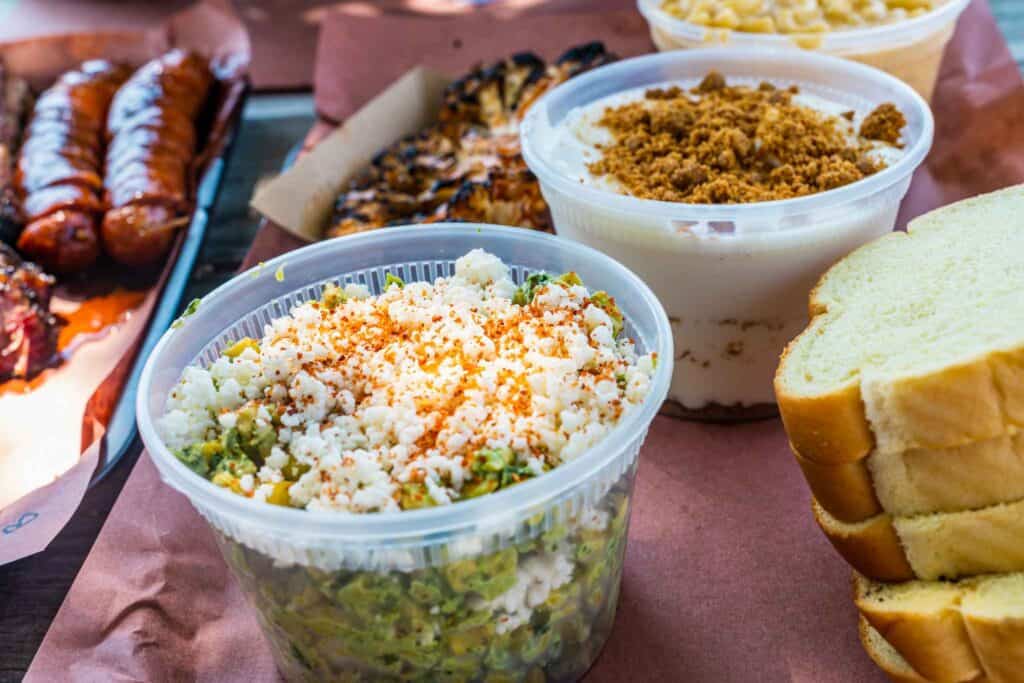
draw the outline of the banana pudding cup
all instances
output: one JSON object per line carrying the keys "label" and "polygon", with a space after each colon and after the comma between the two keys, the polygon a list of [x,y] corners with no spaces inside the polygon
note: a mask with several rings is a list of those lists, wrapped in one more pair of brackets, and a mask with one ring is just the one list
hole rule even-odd
{"label": "banana pudding cup", "polygon": [[772,376],[784,344],[807,323],[806,296],[822,272],[842,255],[892,229],[912,173],[930,148],[933,124],[927,105],[910,87],[876,70],[851,62],[797,52],[760,53],[729,48],[650,55],[602,68],[552,92],[530,111],[521,129],[524,158],[538,178],[558,234],[598,248],[637,272],[658,295],[672,322],[675,364],[669,399],[678,414],[708,419],[757,417],[773,412]]}

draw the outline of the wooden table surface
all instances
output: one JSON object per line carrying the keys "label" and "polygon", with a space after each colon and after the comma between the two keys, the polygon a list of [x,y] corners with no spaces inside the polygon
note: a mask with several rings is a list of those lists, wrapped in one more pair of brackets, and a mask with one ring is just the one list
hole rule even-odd
{"label": "wooden table surface", "polygon": [[[247,206],[254,187],[276,173],[291,149],[300,141],[314,120],[312,99],[309,94],[279,95],[258,94],[251,97],[244,111],[242,127],[216,210],[184,301],[201,296],[231,277],[240,263],[258,227],[258,219]],[[45,552],[0,569],[0,683],[20,681],[101,527],[140,450],[138,444],[110,474],[88,492],[76,516]],[[1024,3],[1019,0],[989,0],[1018,63],[1024,65]]]}

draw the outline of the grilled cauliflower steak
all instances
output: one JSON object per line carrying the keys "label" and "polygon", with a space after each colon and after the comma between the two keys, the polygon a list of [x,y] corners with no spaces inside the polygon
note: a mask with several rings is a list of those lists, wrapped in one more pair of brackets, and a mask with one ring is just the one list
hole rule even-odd
{"label": "grilled cauliflower steak", "polygon": [[572,48],[548,66],[533,53],[519,53],[498,62],[477,67],[447,87],[437,123],[382,150],[338,198],[327,237],[336,237],[398,224],[449,221],[465,221],[495,223],[551,231],[550,217],[536,180],[521,157],[517,127],[531,104],[547,91],[571,77],[616,59],[599,43],[590,43]]}

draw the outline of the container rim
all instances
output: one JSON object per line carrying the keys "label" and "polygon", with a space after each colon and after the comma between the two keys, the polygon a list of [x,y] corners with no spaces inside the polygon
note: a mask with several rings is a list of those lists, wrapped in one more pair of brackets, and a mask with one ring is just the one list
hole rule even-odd
{"label": "container rim", "polygon": [[[934,120],[930,107],[920,95],[904,82],[878,69],[840,58],[797,50],[713,47],[657,53],[614,62],[568,80],[544,95],[529,109],[520,128],[521,147],[524,160],[541,182],[581,201],[626,213],[640,214],[668,220],[727,221],[743,217],[778,218],[834,208],[864,199],[898,184],[913,173],[929,152],[934,134]],[[835,73],[844,90],[851,90],[851,83],[870,82],[884,85],[897,91],[923,123],[921,133],[896,163],[864,179],[842,187],[798,198],[741,204],[711,205],[641,199],[582,184],[573,180],[551,164],[533,137],[554,98],[585,90],[598,81],[606,79],[624,79],[625,75],[677,64],[684,64],[711,55],[729,61],[761,64],[770,59],[772,64],[811,64],[826,72]],[[791,227],[775,231],[781,233],[807,229]]]}
{"label": "container rim", "polygon": [[[602,252],[564,238],[519,228],[476,223],[438,223],[392,227],[315,243],[277,257],[259,266],[274,272],[278,267],[301,268],[301,263],[325,251],[359,248],[404,239],[409,233],[443,229],[487,236],[514,236],[516,240],[534,245],[539,251],[556,241],[577,253],[598,259],[639,294],[658,325],[652,351],[657,352],[658,361],[648,394],[642,404],[630,410],[598,444],[575,459],[524,483],[475,499],[432,508],[394,512],[360,513],[308,510],[276,506],[244,498],[215,485],[187,468],[169,451],[158,434],[148,401],[154,374],[170,338],[187,328],[167,330],[153,350],[140,377],[136,403],[140,434],[164,481],[185,495],[193,503],[276,531],[310,537],[335,537],[339,540],[360,540],[395,541],[488,526],[492,520],[497,524],[568,492],[610,463],[637,434],[646,430],[667,395],[672,369],[672,335],[668,318],[658,299],[642,280],[630,270]],[[252,282],[249,270],[235,276],[203,298],[202,308],[216,307]],[[223,332],[219,330],[210,336],[211,341]]]}
{"label": "container rim", "polygon": [[[840,52],[870,52],[873,48],[881,50],[901,43],[903,38],[917,31],[923,32],[938,28],[941,24],[955,22],[972,0],[948,0],[927,13],[903,21],[862,28],[846,29],[811,35],[822,38],[822,45],[811,50],[826,50]],[[761,34],[696,24],[673,16],[663,10],[659,0],[637,0],[637,7],[648,23],[668,32],[674,37],[698,41],[706,41],[710,32],[721,32],[741,45],[748,46],[799,48],[794,38],[810,34]]]}

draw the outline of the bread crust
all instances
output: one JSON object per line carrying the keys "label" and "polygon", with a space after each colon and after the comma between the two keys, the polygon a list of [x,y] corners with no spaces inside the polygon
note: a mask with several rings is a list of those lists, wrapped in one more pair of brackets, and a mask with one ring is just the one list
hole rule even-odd
{"label": "bread crust", "polygon": [[988,355],[925,375],[903,377],[887,383],[884,387],[862,386],[870,421],[876,425],[885,425],[885,437],[877,436],[876,440],[887,453],[915,448],[943,449],[998,437],[1016,427],[1005,409],[1007,398],[1024,393],[1024,383],[1016,384],[1014,373],[1004,373],[1005,388],[997,382],[997,367],[1012,367],[1015,361],[1024,362],[1024,347],[1011,351]]}
{"label": "bread crust", "polygon": [[[934,597],[929,605],[922,608],[909,603],[902,605],[893,595],[870,599],[871,582],[855,574],[853,582],[855,602],[861,615],[861,637],[868,654],[885,670],[907,675],[892,653],[879,652],[869,636],[879,634],[909,666],[929,681],[971,681],[975,683],[1019,683],[1024,680],[1024,618],[1021,614],[1023,575],[1018,573],[973,578],[956,583],[934,584],[919,582],[923,591],[942,590],[945,594]],[[994,590],[987,600],[979,598],[986,590]]]}
{"label": "bread crust", "polygon": [[883,514],[849,527],[840,526],[820,505],[817,501],[813,501],[812,506],[815,518],[832,545],[847,562],[860,573],[875,580],[895,582],[910,580],[915,577],[890,517]]}
{"label": "bread crust", "polygon": [[984,670],[992,683],[1020,683],[1024,678],[1024,618],[990,619],[966,613],[964,618],[969,636]]}
{"label": "bread crust", "polygon": [[840,521],[854,523],[863,521],[882,513],[883,509],[876,495],[871,476],[864,460],[839,464],[823,464],[803,458],[794,450],[794,456],[804,475],[816,501],[831,515]]}
{"label": "bread crust", "polygon": [[893,661],[892,655],[881,652],[876,646],[872,635],[872,627],[865,618],[861,617],[859,621],[858,629],[862,646],[869,657],[889,678],[894,683],[932,683],[914,671],[906,661]]}
{"label": "bread crust", "polygon": [[830,515],[843,522],[852,523],[861,522],[884,512],[898,517],[979,509],[1024,499],[1024,431],[957,447],[942,449],[917,449],[889,454],[872,453],[867,458],[850,463],[824,464],[804,458],[792,449],[816,500]]}
{"label": "bread crust", "polygon": [[915,579],[928,580],[951,579],[988,574],[1024,572],[1024,500],[971,511],[895,518],[885,513],[861,522],[849,523],[835,519],[815,500],[813,507],[815,518],[831,543],[850,565],[861,574],[872,580],[894,582]]}
{"label": "bread crust", "polygon": [[[927,375],[903,377],[884,386],[864,387],[858,382],[821,396],[799,396],[786,393],[779,378],[795,341],[783,353],[775,385],[780,414],[794,450],[804,459],[824,464],[843,464],[855,462],[868,456],[878,441],[888,451],[954,448],[974,442],[996,438],[1015,429],[1024,428],[1024,347],[995,353]],[[876,439],[870,423],[885,424],[886,440]],[[876,414],[869,420],[864,395],[869,395]]]}
{"label": "bread crust", "polygon": [[834,393],[820,396],[799,396],[787,393],[781,386],[779,376],[794,344],[794,339],[782,354],[779,370],[776,375],[775,389],[780,415],[794,452],[808,460],[824,464],[843,464],[859,461],[868,455],[874,447],[874,439],[863,406],[859,384],[853,383]]}
{"label": "bread crust", "polygon": [[926,679],[944,683],[959,683],[976,680],[984,674],[968,633],[956,599],[952,596],[949,604],[943,609],[930,613],[892,610],[873,603],[867,596],[869,583],[861,577],[854,577],[854,601],[863,618],[902,656],[913,669]]}

